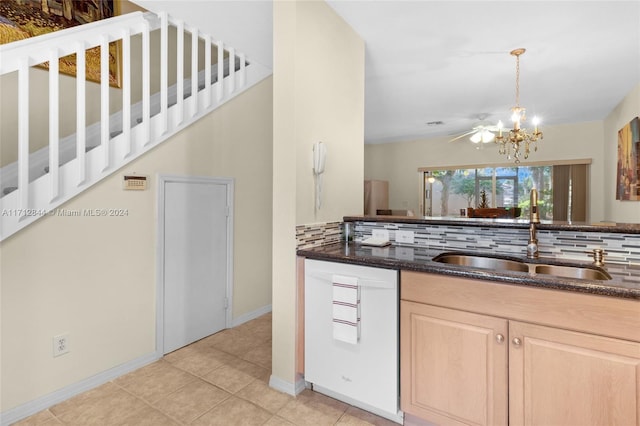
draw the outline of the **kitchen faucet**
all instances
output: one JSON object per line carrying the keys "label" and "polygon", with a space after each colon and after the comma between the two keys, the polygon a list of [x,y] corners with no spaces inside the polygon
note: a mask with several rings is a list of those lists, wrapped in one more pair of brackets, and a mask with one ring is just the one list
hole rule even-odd
{"label": "kitchen faucet", "polygon": [[530,193],[530,216],[529,220],[530,224],[529,231],[529,239],[527,247],[527,258],[536,258],[539,256],[538,249],[537,230],[536,225],[540,223],[540,219],[538,209],[538,197],[537,190],[533,188]]}

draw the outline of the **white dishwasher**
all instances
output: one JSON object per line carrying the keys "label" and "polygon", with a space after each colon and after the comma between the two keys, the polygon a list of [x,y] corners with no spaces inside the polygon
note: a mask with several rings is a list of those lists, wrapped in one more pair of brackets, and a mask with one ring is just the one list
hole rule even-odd
{"label": "white dishwasher", "polygon": [[[305,380],[317,391],[402,424],[403,416],[399,408],[399,322],[398,271],[357,265],[305,259]],[[343,340],[336,318],[336,290],[337,281],[357,283],[359,298],[359,329],[349,336],[349,342]]]}

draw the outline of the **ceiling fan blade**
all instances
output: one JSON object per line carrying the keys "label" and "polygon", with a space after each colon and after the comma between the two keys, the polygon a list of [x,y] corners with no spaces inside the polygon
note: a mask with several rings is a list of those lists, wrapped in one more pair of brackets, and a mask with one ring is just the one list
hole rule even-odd
{"label": "ceiling fan blade", "polygon": [[449,142],[453,142],[471,134],[475,133],[477,130],[474,129],[474,130],[469,131],[457,136],[457,137],[454,138],[449,140]]}

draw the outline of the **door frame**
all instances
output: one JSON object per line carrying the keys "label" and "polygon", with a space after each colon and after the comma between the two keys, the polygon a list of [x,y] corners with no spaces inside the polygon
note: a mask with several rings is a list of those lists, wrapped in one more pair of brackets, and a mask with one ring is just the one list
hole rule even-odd
{"label": "door frame", "polygon": [[164,212],[165,198],[165,184],[170,183],[193,183],[225,185],[227,196],[227,226],[226,245],[227,255],[225,292],[226,304],[225,328],[229,328],[232,323],[233,273],[233,260],[234,198],[234,179],[226,177],[188,176],[161,174],[157,176],[158,187],[157,192],[157,217],[156,226],[157,230],[156,253],[156,343],[155,351],[158,357],[162,357],[164,353],[164,259],[165,252],[164,247],[164,232],[165,216]]}

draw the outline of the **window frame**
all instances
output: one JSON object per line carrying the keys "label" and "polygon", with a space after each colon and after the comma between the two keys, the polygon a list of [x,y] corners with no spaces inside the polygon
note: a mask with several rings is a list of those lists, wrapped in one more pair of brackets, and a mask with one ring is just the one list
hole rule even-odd
{"label": "window frame", "polygon": [[[427,216],[427,206],[425,202],[426,198],[425,195],[428,188],[427,177],[435,171],[474,169],[494,168],[494,172],[492,177],[486,179],[492,181],[492,185],[495,190],[496,180],[495,169],[500,168],[525,167],[557,166],[564,165],[587,165],[587,176],[589,176],[589,166],[593,163],[590,157],[585,159],[555,160],[530,162],[517,164],[511,162],[507,163],[495,163],[481,164],[461,165],[439,166],[434,166],[418,167],[420,197],[419,200],[419,208],[421,216]],[[590,182],[587,182],[587,193],[589,186]],[[476,192],[480,191],[476,184]],[[590,215],[587,210],[587,217]],[[478,182],[477,177],[476,178],[476,183]],[[517,184],[517,176],[515,181]]]}

